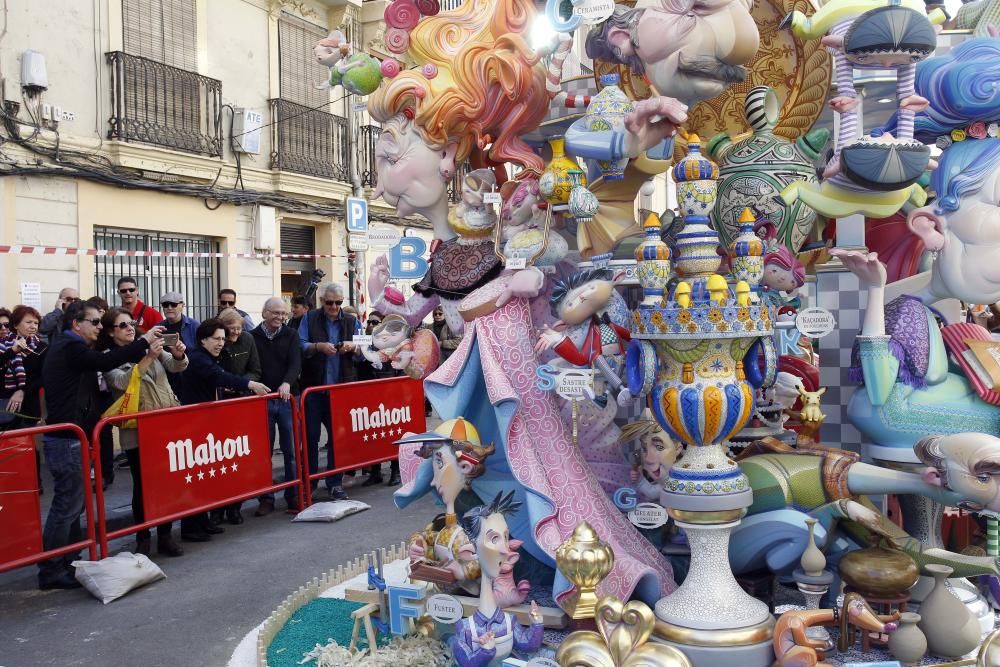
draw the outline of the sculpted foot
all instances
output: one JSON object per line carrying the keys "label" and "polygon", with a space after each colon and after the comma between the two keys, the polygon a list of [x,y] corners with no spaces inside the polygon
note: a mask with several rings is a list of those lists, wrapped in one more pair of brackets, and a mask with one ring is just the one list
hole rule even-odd
{"label": "sculpted foot", "polygon": [[843,36],[831,35],[827,35],[821,38],[821,44],[826,47],[839,50],[843,50],[844,39]]}
{"label": "sculpted foot", "polygon": [[908,111],[919,112],[926,110],[929,105],[929,101],[924,97],[917,95],[911,95],[901,100],[899,104],[900,108]]}
{"label": "sculpted foot", "polygon": [[833,98],[829,101],[829,105],[835,112],[844,113],[852,111],[859,105],[859,98],[855,97],[841,95]]}
{"label": "sculpted foot", "polygon": [[841,173],[841,168],[839,156],[834,156],[826,166],[823,172],[823,179],[829,179]]}

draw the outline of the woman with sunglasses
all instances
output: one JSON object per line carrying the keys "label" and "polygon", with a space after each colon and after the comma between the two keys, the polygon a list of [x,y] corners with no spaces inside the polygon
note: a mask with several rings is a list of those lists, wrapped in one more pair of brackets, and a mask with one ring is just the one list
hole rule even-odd
{"label": "woman with sunglasses", "polygon": [[11,416],[10,422],[5,424],[0,419],[0,429],[20,428],[35,425],[41,417],[39,394],[42,382],[42,367],[47,346],[38,334],[41,317],[37,310],[29,306],[19,304],[12,313],[5,314],[7,309],[0,309],[0,368],[2,372],[2,382],[0,386],[0,409]]}
{"label": "woman with sunglasses", "polygon": [[[244,330],[245,319],[241,313],[230,306],[219,313],[218,319],[223,323],[226,333],[226,342],[219,358],[221,367],[229,373],[255,381],[259,381],[263,375],[257,347],[251,334]],[[233,525],[238,525],[244,522],[241,512],[242,503],[235,503],[210,513],[211,520],[217,524],[224,520]],[[249,391],[238,391],[223,389],[223,397],[231,397],[249,395]]]}
{"label": "woman with sunglasses", "polygon": [[[133,367],[138,366],[140,374],[139,412],[178,406],[179,402],[172,390],[168,378],[168,373],[181,373],[189,366],[184,343],[179,341],[170,350],[162,349],[157,353],[152,347],[137,364],[127,362],[103,375],[115,401],[128,389]],[[102,329],[98,343],[100,349],[113,349],[131,344],[136,339],[137,325],[130,313],[120,308],[112,308],[101,318]],[[145,520],[142,496],[142,481],[137,428],[118,428],[119,440],[122,449],[126,455],[133,480],[132,495],[132,510],[135,523],[141,523]],[[174,557],[183,556],[183,549],[171,538],[172,524],[168,522],[157,526],[157,548],[159,554]],[[148,556],[151,549],[151,537],[148,528],[138,532],[135,552]]]}
{"label": "woman with sunglasses", "polygon": [[[182,404],[188,405],[219,400],[220,391],[226,389],[240,393],[252,393],[259,396],[270,393],[270,389],[260,382],[226,371],[222,364],[222,356],[227,340],[226,325],[218,318],[212,318],[200,323],[196,335],[199,345],[190,355],[190,365],[185,377],[181,399]],[[182,539],[199,542],[209,541],[211,534],[223,532],[223,528],[212,524],[206,513],[182,519]]]}

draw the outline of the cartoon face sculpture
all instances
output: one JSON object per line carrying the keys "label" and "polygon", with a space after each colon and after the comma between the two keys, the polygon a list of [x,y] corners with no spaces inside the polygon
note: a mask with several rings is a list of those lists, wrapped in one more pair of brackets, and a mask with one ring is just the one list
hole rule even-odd
{"label": "cartoon face sculpture", "polygon": [[614,287],[614,282],[609,272],[601,270],[578,272],[565,281],[560,283],[553,292],[553,313],[564,323],[569,326],[574,326],[585,322],[603,310],[610,301]]}
{"label": "cartoon face sculpture", "polygon": [[984,433],[960,433],[943,436],[931,436],[920,441],[913,447],[917,457],[928,467],[923,474],[924,481],[930,484],[943,487],[954,492],[964,499],[958,505],[970,511],[984,510],[995,513],[1000,512],[1000,438]]}
{"label": "cartoon face sculpture", "polygon": [[805,281],[805,269],[785,246],[779,246],[778,248],[766,254],[764,258],[765,267],[762,282],[769,289],[786,292],[791,292],[802,286]]}
{"label": "cartoon face sculpture", "polygon": [[349,44],[342,32],[338,30],[334,30],[325,38],[321,40],[314,48],[314,54],[318,63],[326,67],[333,67],[345,56],[349,53]]}
{"label": "cartoon face sculpture", "polygon": [[513,501],[513,492],[505,496],[499,494],[492,502],[487,505],[474,508],[466,513],[462,522],[466,532],[474,548],[484,578],[492,580],[512,572],[514,564],[519,560],[518,550],[523,542],[511,538],[505,515],[515,513],[520,507],[521,503]]}
{"label": "cartoon face sculpture", "polygon": [[399,115],[387,120],[375,148],[375,157],[378,174],[378,182],[374,198],[381,196],[388,205],[396,208],[400,216],[420,214],[430,218],[439,204],[446,201],[448,180],[454,172],[454,149],[442,151],[426,143],[415,124],[405,116]]}
{"label": "cartoon face sculpture", "polygon": [[411,336],[411,329],[408,325],[405,320],[397,316],[387,316],[384,321],[373,329],[373,344],[375,348],[381,351],[389,350],[400,346]]}
{"label": "cartoon face sculpture", "polygon": [[694,0],[659,0],[633,9],[617,6],[612,16],[588,35],[586,47],[589,57],[627,65],[638,74],[645,74],[658,95],[672,97],[689,104],[714,97],[732,83],[745,80],[746,72],[742,66],[750,61],[756,53],[759,45],[758,29],[750,13],[752,6],[751,0],[721,0],[717,2],[701,2]]}

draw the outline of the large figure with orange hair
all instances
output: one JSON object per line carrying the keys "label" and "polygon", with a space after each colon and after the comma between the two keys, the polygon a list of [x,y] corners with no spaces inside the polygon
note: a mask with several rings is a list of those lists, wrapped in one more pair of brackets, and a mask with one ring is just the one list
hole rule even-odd
{"label": "large figure with orange hair", "polygon": [[[472,228],[449,221],[447,187],[458,165],[469,159],[488,165],[510,163],[538,172],[544,163],[519,136],[536,128],[547,112],[550,95],[546,85],[546,68],[540,61],[545,52],[536,52],[526,43],[526,32],[535,12],[529,0],[469,0],[455,10],[424,18],[409,32],[409,52],[419,66],[391,77],[369,100],[369,112],[384,128],[375,150],[378,179],[377,193],[401,215],[419,214],[431,221],[438,245],[433,248],[428,276],[415,287],[415,295],[405,302],[385,290],[389,277],[385,259],[377,260],[369,278],[369,292],[377,309],[403,316],[414,326],[439,304],[452,331],[461,332],[464,326],[456,305],[465,296],[495,278],[503,268],[492,251],[492,228]],[[535,296],[542,285],[541,272],[528,269],[515,274],[501,300],[517,296]]]}

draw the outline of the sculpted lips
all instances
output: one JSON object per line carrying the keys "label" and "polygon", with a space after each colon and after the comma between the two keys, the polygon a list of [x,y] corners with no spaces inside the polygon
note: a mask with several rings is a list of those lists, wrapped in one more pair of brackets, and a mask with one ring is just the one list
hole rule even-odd
{"label": "sculpted lips", "polygon": [[714,79],[726,83],[737,83],[742,82],[746,79],[747,73],[745,66],[730,65],[712,56],[702,56],[686,57],[681,53],[678,57],[678,72],[701,78]]}

